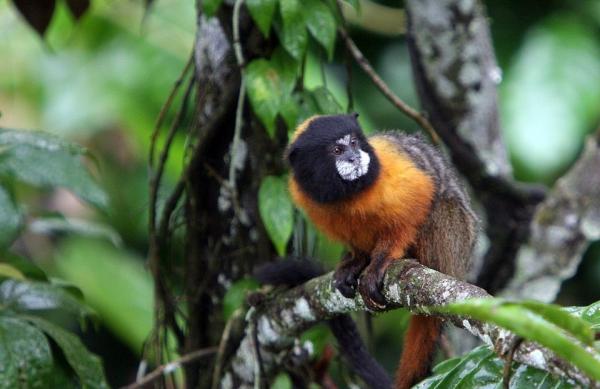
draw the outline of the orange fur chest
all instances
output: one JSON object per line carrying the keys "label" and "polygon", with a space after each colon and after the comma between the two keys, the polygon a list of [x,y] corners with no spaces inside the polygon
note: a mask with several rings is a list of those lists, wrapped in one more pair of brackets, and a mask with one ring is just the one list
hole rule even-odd
{"label": "orange fur chest", "polygon": [[318,203],[307,196],[299,187],[293,176],[289,179],[290,192],[295,203],[304,210],[317,227],[331,238],[342,242],[355,249],[370,253],[380,244],[385,244],[399,255],[414,241],[420,226],[427,218],[435,190],[433,179],[416,167],[409,157],[400,152],[385,136],[373,136],[369,140],[380,163],[380,173],[373,185],[351,198],[331,204]]}

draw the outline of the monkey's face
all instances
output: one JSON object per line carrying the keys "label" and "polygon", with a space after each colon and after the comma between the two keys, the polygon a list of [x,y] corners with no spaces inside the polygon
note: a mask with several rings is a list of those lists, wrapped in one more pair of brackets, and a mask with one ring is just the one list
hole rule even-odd
{"label": "monkey's face", "polygon": [[348,181],[353,181],[367,174],[370,162],[370,157],[368,153],[362,150],[358,136],[355,134],[348,134],[343,137],[337,139],[330,149],[335,158],[335,166],[341,178]]}
{"label": "monkey's face", "polygon": [[289,146],[287,154],[295,179],[301,189],[314,200],[323,203],[330,203],[348,198],[364,189],[373,183],[379,172],[379,164],[373,150],[362,132],[354,115],[315,116],[299,127],[298,134]]}

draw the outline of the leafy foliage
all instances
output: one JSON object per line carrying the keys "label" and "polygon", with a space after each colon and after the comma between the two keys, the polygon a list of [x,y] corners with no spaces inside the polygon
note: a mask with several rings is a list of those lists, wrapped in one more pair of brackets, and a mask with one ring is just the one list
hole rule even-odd
{"label": "leafy foliage", "polygon": [[561,309],[554,305],[528,301],[522,302],[510,302],[500,299],[474,299],[433,309],[438,312],[449,313],[464,315],[480,320],[496,324],[505,328],[526,339],[532,340],[546,347],[576,366],[594,379],[600,380],[600,351],[596,348],[586,349],[584,345],[593,345],[593,334],[590,325],[584,320]]}
{"label": "leafy foliage", "polygon": [[[421,389],[446,388],[450,389],[483,387],[490,388],[503,388],[503,373],[504,363],[488,346],[479,346],[462,357],[449,359],[437,365],[433,370],[433,375],[415,386],[415,389]],[[564,381],[552,376],[547,372],[528,366],[513,363],[510,384],[510,389],[547,388],[570,388],[573,386]]]}
{"label": "leafy foliage", "polygon": [[[80,302],[81,292],[72,285],[62,282],[51,282],[43,271],[30,261],[9,252],[7,248],[18,235],[22,222],[22,214],[13,201],[13,195],[9,191],[9,183],[23,183],[42,188],[61,186],[68,188],[85,200],[99,207],[105,207],[108,202],[104,193],[92,178],[81,160],[85,152],[83,148],[43,133],[0,129],[0,176],[2,184],[0,188],[0,215],[2,219],[0,250],[0,359],[0,387],[20,387],[43,388],[49,386],[103,388],[108,387],[100,360],[86,349],[77,337],[50,321],[60,318],[78,321],[82,327],[94,316],[93,311]],[[59,348],[50,346],[55,343]]]}

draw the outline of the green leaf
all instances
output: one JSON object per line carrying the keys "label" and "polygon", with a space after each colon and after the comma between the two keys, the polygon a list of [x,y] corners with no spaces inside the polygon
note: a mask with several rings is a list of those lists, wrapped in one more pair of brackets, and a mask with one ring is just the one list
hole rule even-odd
{"label": "green leaf", "polygon": [[303,0],[304,16],[308,30],[311,34],[325,49],[328,55],[328,59],[332,60],[335,46],[336,30],[336,20],[330,8],[321,0]]}
{"label": "green leaf", "polygon": [[223,300],[223,317],[226,322],[230,318],[234,311],[244,304],[247,292],[258,288],[259,284],[256,280],[245,278],[247,279],[242,279],[235,282],[228,288]]}
{"label": "green leaf", "polygon": [[273,137],[275,133],[275,120],[279,110],[280,102],[278,98],[278,87],[281,85],[280,76],[268,61],[264,59],[257,59],[249,63],[245,70],[246,71],[247,91],[249,99],[254,111],[265,127],[270,136]]}
{"label": "green leaf", "polygon": [[548,348],[578,367],[593,379],[600,380],[600,353],[588,351],[559,327],[523,306],[516,304],[507,304],[502,300],[490,299],[475,299],[432,309],[437,312],[461,314],[480,320],[493,323],[503,327],[522,337],[532,340]]}
{"label": "green leaf", "polygon": [[338,114],[344,110],[337,101],[333,95],[327,88],[323,87],[317,87],[310,93],[315,102],[318,108],[320,113],[325,114]]}
{"label": "green leaf", "polygon": [[16,268],[27,278],[32,280],[41,281],[47,281],[47,277],[44,271],[32,262],[26,259],[16,255],[12,253],[7,252],[1,254],[2,256],[1,263],[4,263]]}
{"label": "green leaf", "polygon": [[277,253],[281,256],[285,255],[287,244],[291,236],[293,228],[293,206],[287,190],[286,178],[282,177],[268,176],[263,179],[260,186],[258,195],[259,207],[259,212],[268,234],[276,249]]}
{"label": "green leaf", "polygon": [[275,11],[277,0],[246,0],[245,3],[248,9],[251,16],[264,36],[268,37],[270,30],[272,21]]}
{"label": "green leaf", "polygon": [[[0,187],[0,250],[9,246],[17,236],[22,223],[22,215],[18,207],[14,203],[8,192],[1,186]],[[0,148],[0,166],[3,162],[2,159],[2,152]]]}
{"label": "green leaf", "polygon": [[[502,388],[504,361],[498,358],[488,346],[479,346],[460,358],[453,358],[442,362],[433,369],[433,375],[415,386],[414,389],[427,389],[431,388],[442,389],[484,388]],[[545,371],[513,362],[510,384],[510,389],[548,388],[572,388],[566,381],[555,378]]]}
{"label": "green leaf", "polygon": [[299,110],[298,102],[296,100],[292,95],[290,95],[282,101],[280,109],[280,115],[284,120],[288,129],[288,132],[293,132],[298,124]]}
{"label": "green leaf", "polygon": [[0,177],[8,176],[37,187],[64,187],[72,191],[79,197],[100,208],[107,207],[107,196],[93,179],[82,162],[82,158],[85,153],[85,149],[59,139],[49,134],[40,132],[0,129]]}
{"label": "green leaf", "polygon": [[[536,313],[552,323],[567,331],[585,344],[592,345],[594,340],[594,334],[588,323],[584,320],[570,313],[559,306],[554,304],[547,304],[536,301],[529,300],[516,303]],[[515,304],[509,302],[506,304]]]}
{"label": "green leaf", "polygon": [[271,64],[279,76],[280,82],[281,83],[280,87],[276,93],[284,97],[291,95],[296,83],[299,72],[299,66],[300,62],[296,60],[280,47],[277,47],[274,51],[270,59]]}
{"label": "green leaf", "polygon": [[103,323],[116,335],[136,353],[140,353],[144,343],[150,333],[153,323],[153,287],[152,278],[144,264],[143,259],[129,251],[115,248],[112,244],[102,240],[78,237],[71,237],[62,241],[54,257],[57,274],[62,278],[77,284],[83,291],[86,303],[96,311],[103,319]]}
{"label": "green leaf", "polygon": [[85,323],[85,319],[93,317],[93,311],[71,295],[70,293],[56,286],[47,283],[28,281],[20,281],[12,279],[8,279],[0,283],[0,305],[16,313],[36,315],[42,315],[51,311],[58,311],[66,313],[79,320],[82,325]]}
{"label": "green leaf", "polygon": [[306,51],[308,36],[305,25],[304,14],[302,11],[303,6],[300,0],[280,0],[280,11],[283,23],[283,25],[280,35],[281,42],[284,47],[292,56],[298,60],[300,60]]}
{"label": "green leaf", "polygon": [[53,359],[50,346],[44,334],[36,328],[23,320],[5,315],[0,315],[0,388],[46,388],[47,382],[53,367]]}
{"label": "green leaf", "polygon": [[202,3],[205,16],[210,17],[214,16],[223,2],[223,0],[203,0]]}
{"label": "green leaf", "polygon": [[600,301],[598,301],[586,307],[571,307],[565,308],[567,311],[582,318],[582,319],[591,324],[591,328],[596,331],[600,331]]}
{"label": "green leaf", "polygon": [[65,358],[76,374],[84,388],[109,388],[106,380],[101,361],[98,357],[87,350],[78,337],[51,323],[43,319],[35,317],[27,317],[27,320],[43,331],[56,342],[64,354]]}
{"label": "green leaf", "polygon": [[546,19],[528,31],[506,74],[505,79],[501,86],[501,113],[509,149],[529,179],[539,181],[540,177],[551,179],[562,172],[575,159],[581,148],[583,135],[597,125],[600,101],[600,46],[595,36],[589,33],[589,29],[576,15],[565,12]]}
{"label": "green leaf", "polygon": [[275,378],[271,386],[269,387],[272,389],[290,389],[294,386],[292,386],[292,382],[288,375],[284,373],[279,373]]}

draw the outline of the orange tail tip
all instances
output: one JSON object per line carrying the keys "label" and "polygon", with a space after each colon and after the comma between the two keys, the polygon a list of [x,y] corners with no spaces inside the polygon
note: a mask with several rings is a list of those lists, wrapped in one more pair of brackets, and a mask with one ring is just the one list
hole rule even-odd
{"label": "orange tail tip", "polygon": [[395,385],[395,389],[407,389],[428,375],[435,350],[441,333],[442,325],[441,319],[434,317],[422,316],[416,315],[411,318],[408,329],[406,333],[404,347],[399,367],[396,373]]}

